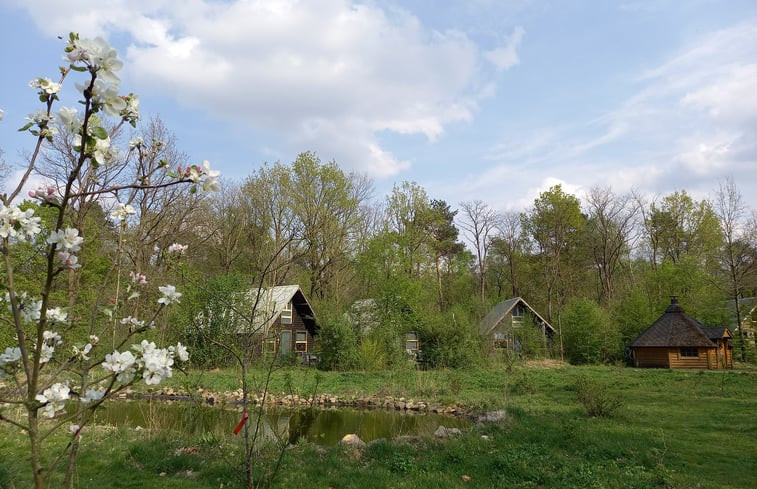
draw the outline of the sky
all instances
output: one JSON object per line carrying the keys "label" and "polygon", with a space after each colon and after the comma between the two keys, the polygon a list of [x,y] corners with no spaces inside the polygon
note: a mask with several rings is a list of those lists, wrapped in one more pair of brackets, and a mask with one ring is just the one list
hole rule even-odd
{"label": "sky", "polygon": [[0,0],[0,44],[4,60],[0,82],[0,145],[7,163],[18,164],[34,142],[30,135],[16,132],[39,104],[28,82],[39,75],[56,79],[67,33],[106,37],[123,58],[122,90],[139,94],[142,118],[161,117],[193,164],[206,159],[228,179],[241,181],[266,162],[292,162],[301,151],[315,151],[322,161],[336,161],[343,169],[371,176],[378,201],[400,182],[413,181],[425,188],[430,198],[443,199],[455,207],[462,201],[482,200],[497,210],[525,210],[541,192],[558,183],[580,198],[593,186],[611,187],[617,194],[634,191],[654,199],[684,189],[698,199],[713,197],[719,184],[732,177],[751,209],[757,209],[757,2],[734,0],[581,1],[577,0],[381,0],[358,2],[347,0],[68,0]]}

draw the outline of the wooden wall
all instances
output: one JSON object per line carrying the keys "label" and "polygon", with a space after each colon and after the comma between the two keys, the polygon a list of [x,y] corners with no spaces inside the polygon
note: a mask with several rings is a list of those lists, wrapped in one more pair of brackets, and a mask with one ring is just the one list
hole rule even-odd
{"label": "wooden wall", "polygon": [[[732,361],[730,358],[730,353],[726,348],[719,351],[715,348],[698,348],[699,354],[697,357],[690,357],[680,356],[680,348],[634,348],[634,366],[640,367],[683,368],[707,369],[732,368]],[[728,356],[724,358],[724,350]]]}
{"label": "wooden wall", "polygon": [[661,367],[666,368],[670,366],[669,356],[667,348],[633,348],[634,356],[634,365],[637,367]]}

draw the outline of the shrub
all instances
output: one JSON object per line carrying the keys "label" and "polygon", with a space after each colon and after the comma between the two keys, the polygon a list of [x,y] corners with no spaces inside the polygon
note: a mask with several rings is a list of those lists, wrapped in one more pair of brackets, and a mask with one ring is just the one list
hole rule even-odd
{"label": "shrub", "polygon": [[586,375],[581,375],[576,380],[574,387],[579,401],[585,409],[588,415],[595,417],[611,417],[622,405],[622,401],[616,393],[612,392],[605,386],[601,385],[590,379]]}

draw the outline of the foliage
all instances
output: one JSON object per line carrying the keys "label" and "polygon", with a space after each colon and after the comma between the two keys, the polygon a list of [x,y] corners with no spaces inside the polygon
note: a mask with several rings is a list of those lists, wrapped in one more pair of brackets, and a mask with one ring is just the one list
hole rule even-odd
{"label": "foliage", "polygon": [[621,335],[615,324],[611,322],[608,315],[593,301],[589,299],[578,298],[571,301],[565,308],[562,316],[563,330],[563,339],[566,359],[574,364],[604,363],[622,357]]}
{"label": "foliage", "polygon": [[608,387],[604,386],[584,375],[581,375],[576,378],[574,386],[577,397],[589,416],[596,417],[610,417],[624,404],[617,393],[611,391]]}
{"label": "foliage", "polygon": [[327,370],[348,370],[354,367],[357,363],[357,357],[359,349],[358,344],[358,335],[352,325],[345,318],[338,318],[336,319],[321,321],[318,339],[320,346],[320,354],[318,364],[319,368]]}
{"label": "foliage", "polygon": [[233,360],[228,351],[220,347],[217,343],[231,340],[239,334],[237,321],[232,306],[249,288],[242,275],[233,273],[226,275],[220,275],[209,280],[204,284],[187,289],[185,307],[175,314],[178,325],[183,326],[180,339],[192,349],[192,365],[202,368],[216,368],[230,365]]}

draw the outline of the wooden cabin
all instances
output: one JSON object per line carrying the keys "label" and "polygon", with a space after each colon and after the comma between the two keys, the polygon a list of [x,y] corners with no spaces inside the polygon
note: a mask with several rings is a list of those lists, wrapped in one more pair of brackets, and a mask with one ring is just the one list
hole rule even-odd
{"label": "wooden cabin", "polygon": [[301,356],[305,363],[311,363],[314,350],[314,338],[317,334],[318,326],[313,310],[302,291],[298,285],[275,286],[267,289],[254,289],[249,292],[248,300],[258,302],[255,322],[255,326],[259,333],[260,343],[252,346],[255,350],[270,354],[275,353],[282,356],[295,354]]}
{"label": "wooden cabin", "polygon": [[704,328],[699,322],[687,315],[679,304],[677,298],[673,297],[669,306],[659,318],[628,345],[632,351],[634,366],[641,367],[718,369],[723,368],[733,368],[731,346],[727,341],[733,337],[727,328]]}
{"label": "wooden cabin", "polygon": [[521,297],[515,297],[499,303],[483,318],[480,325],[479,332],[488,344],[490,351],[510,351],[519,353],[522,349],[522,345],[519,332],[525,327],[537,327],[543,338],[545,347],[551,338],[555,335],[556,331],[552,326]]}

